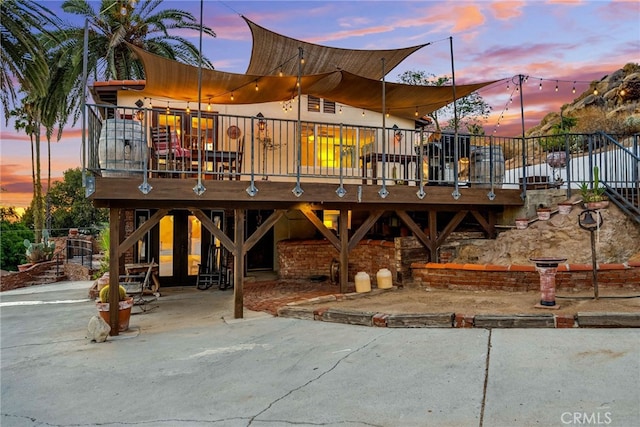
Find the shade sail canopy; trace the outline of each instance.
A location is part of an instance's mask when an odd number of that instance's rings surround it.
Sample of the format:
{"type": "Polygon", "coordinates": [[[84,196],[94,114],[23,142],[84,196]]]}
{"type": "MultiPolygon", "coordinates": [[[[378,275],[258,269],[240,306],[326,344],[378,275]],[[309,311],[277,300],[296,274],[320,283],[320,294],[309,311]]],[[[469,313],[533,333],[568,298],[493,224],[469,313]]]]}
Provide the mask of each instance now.
{"type": "MultiPolygon", "coordinates": [[[[452,86],[420,86],[385,82],[384,86],[385,96],[385,111],[391,115],[412,119],[424,116],[451,103],[454,99],[452,86]]],[[[340,82],[332,87],[325,86],[326,79],[320,81],[304,92],[311,95],[328,99],[355,107],[373,111],[382,112],[382,88],[383,82],[366,78],[342,71],[340,82]]],[[[495,82],[491,81],[464,85],[456,85],[456,98],[461,98],[495,82]]]]}
{"type": "Polygon", "coordinates": [[[253,75],[276,75],[280,73],[287,75],[298,75],[298,58],[299,48],[302,48],[305,60],[302,73],[306,75],[322,74],[330,72],[344,70],[356,75],[376,80],[382,79],[383,75],[382,58],[384,58],[384,73],[387,74],[411,54],[429,43],[405,48],[382,50],[368,50],[348,49],[328,47],[302,41],[275,33],[256,24],[243,16],[251,30],[253,38],[253,44],[250,62],[246,73],[253,75]]]}
{"type": "MultiPolygon", "coordinates": [[[[413,119],[424,116],[454,101],[452,86],[421,86],[382,82],[381,58],[385,58],[385,68],[391,69],[412,53],[426,45],[394,50],[357,50],[326,47],[300,41],[276,34],[259,26],[245,18],[253,34],[253,53],[247,74],[228,73],[216,70],[203,69],[158,56],[133,45],[129,45],[143,63],[146,78],[145,93],[151,96],[197,103],[199,96],[198,83],[201,70],[201,102],[217,104],[253,104],[291,100],[298,95],[298,47],[304,48],[306,58],[301,78],[301,93],[372,111],[385,112],[398,117],[413,119]],[[385,104],[383,109],[383,84],[385,104]]],[[[461,98],[495,81],[456,86],[456,98],[461,98]]]]}
{"type": "MultiPolygon", "coordinates": [[[[289,100],[297,95],[297,76],[265,76],[231,73],[214,70],[202,69],[202,101],[217,104],[251,104],[289,100]]],[[[141,60],[145,69],[146,85],[144,91],[149,95],[178,100],[194,102],[198,100],[198,68],[153,54],[131,45],[129,47],[136,53],[141,60]]],[[[333,73],[327,73],[318,75],[302,76],[302,87],[308,87],[333,73]]]]}

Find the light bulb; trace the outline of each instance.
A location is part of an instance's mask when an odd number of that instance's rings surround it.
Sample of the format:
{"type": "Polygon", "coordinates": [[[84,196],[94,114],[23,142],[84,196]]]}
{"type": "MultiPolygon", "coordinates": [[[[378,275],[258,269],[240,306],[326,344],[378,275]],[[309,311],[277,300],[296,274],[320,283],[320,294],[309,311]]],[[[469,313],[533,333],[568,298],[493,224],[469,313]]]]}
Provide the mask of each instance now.
{"type": "Polygon", "coordinates": [[[231,93],[231,98],[230,96],[232,102],[233,100],[234,102],[234,95],[232,91],[231,93]]]}
{"type": "Polygon", "coordinates": [[[258,83],[256,81],[255,87],[255,91],[259,91],[258,83]]]}
{"type": "Polygon", "coordinates": [[[186,113],[189,114],[190,114],[190,111],[189,102],[187,102],[186,113]]]}

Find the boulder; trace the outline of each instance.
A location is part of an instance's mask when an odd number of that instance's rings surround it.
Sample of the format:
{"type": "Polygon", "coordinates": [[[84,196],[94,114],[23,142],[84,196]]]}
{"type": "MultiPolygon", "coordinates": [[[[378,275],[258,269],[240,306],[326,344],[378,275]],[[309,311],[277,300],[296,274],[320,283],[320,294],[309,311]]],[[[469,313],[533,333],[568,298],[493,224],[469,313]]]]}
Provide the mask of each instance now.
{"type": "Polygon", "coordinates": [[[96,342],[98,343],[106,341],[106,340],[109,335],[111,328],[109,324],[99,316],[95,315],[90,320],[88,326],[88,331],[87,338],[92,342],[96,342]]]}

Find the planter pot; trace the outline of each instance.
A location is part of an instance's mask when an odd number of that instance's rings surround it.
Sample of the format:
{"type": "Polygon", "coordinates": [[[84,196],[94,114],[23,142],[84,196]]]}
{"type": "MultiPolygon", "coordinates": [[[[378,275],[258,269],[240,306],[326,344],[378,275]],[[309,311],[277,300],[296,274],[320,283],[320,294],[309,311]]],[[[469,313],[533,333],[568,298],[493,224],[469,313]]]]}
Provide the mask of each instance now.
{"type": "Polygon", "coordinates": [[[16,267],[18,267],[18,271],[21,272],[26,271],[34,265],[34,263],[27,263],[25,264],[21,264],[16,267]]]}
{"type": "MultiPolygon", "coordinates": [[[[133,298],[130,297],[123,301],[119,301],[119,332],[123,332],[128,330],[131,311],[133,304],[133,298]]],[[[109,303],[105,303],[97,302],[96,304],[100,317],[110,324],[109,307],[110,307],[109,303]]]]}
{"type": "Polygon", "coordinates": [[[77,237],[79,233],[79,230],[76,228],[73,228],[69,229],[69,236],[72,237],[77,237]]]}
{"type": "Polygon", "coordinates": [[[545,221],[550,219],[551,213],[551,209],[547,208],[542,208],[544,209],[538,209],[537,211],[538,219],[542,221],[545,221]]]}
{"type": "Polygon", "coordinates": [[[520,230],[528,228],[529,220],[526,218],[519,218],[515,220],[516,228],[516,229],[520,229],[520,230]]]}
{"type": "Polygon", "coordinates": [[[571,212],[573,208],[573,204],[571,203],[560,203],[558,206],[558,208],[559,214],[563,215],[567,215],[571,212]]]}
{"type": "Polygon", "coordinates": [[[587,209],[597,210],[598,209],[604,209],[608,208],[609,204],[609,200],[604,200],[602,201],[590,202],[586,202],[585,205],[587,209]]]}

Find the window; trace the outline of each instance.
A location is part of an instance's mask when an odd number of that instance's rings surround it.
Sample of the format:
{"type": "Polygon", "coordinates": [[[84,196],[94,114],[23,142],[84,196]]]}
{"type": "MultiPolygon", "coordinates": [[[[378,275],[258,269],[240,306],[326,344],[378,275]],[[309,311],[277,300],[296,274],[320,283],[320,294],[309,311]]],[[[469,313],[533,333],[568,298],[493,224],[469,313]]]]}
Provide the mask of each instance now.
{"type": "Polygon", "coordinates": [[[324,168],[336,169],[341,166],[347,168],[356,168],[358,164],[358,154],[362,147],[375,141],[375,132],[370,129],[343,127],[341,140],[341,131],[339,125],[327,125],[303,123],[302,132],[302,145],[301,160],[303,166],[312,166],[324,168]]]}
{"type": "Polygon", "coordinates": [[[336,106],[334,101],[332,101],[324,100],[323,105],[323,112],[326,113],[331,114],[335,114],[336,110],[336,106]]]}
{"type": "Polygon", "coordinates": [[[314,97],[315,96],[308,95],[308,111],[311,112],[320,112],[320,98],[314,97]]]}

